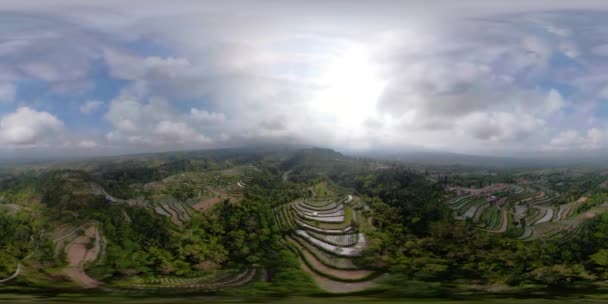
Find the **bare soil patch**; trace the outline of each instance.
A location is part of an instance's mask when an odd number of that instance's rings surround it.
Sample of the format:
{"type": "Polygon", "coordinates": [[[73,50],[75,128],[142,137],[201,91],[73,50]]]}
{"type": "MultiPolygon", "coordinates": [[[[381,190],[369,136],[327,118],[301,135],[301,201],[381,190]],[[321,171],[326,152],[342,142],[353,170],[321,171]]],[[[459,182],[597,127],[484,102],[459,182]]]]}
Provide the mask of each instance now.
{"type": "Polygon", "coordinates": [[[212,197],[214,198],[207,199],[200,202],[192,206],[192,208],[200,212],[204,211],[208,209],[214,205],[222,201],[222,198],[220,197],[212,197]]]}
{"type": "Polygon", "coordinates": [[[78,236],[65,247],[66,257],[69,266],[64,269],[64,274],[84,288],[94,288],[100,285],[100,283],[87,275],[84,271],[84,265],[88,262],[94,261],[98,256],[100,249],[100,236],[96,226],[90,226],[85,231],[84,235],[78,236]],[[93,240],[93,247],[89,249],[86,248],[93,240]]]}

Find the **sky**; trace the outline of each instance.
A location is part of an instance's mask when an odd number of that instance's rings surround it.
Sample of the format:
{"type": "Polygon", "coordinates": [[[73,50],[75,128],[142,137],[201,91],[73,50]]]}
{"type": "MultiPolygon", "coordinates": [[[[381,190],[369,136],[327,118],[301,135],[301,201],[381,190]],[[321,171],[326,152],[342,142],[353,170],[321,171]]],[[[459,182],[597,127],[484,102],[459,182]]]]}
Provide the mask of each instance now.
{"type": "Polygon", "coordinates": [[[605,1],[485,1],[255,1],[115,1],[9,0],[0,2],[0,157],[99,155],[276,144],[298,144],[320,146],[345,151],[440,151],[471,154],[511,156],[540,155],[600,155],[608,150],[608,5],[605,1]]]}

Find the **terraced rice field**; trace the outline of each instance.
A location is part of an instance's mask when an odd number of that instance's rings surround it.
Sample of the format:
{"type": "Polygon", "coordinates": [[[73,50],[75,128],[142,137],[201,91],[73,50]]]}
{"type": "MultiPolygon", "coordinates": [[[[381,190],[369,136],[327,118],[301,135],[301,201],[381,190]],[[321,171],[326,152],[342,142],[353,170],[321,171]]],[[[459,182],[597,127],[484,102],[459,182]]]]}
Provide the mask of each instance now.
{"type": "Polygon", "coordinates": [[[357,291],[375,286],[376,273],[370,270],[361,269],[354,264],[353,259],[361,254],[367,245],[366,236],[350,222],[359,220],[364,221],[363,225],[369,225],[367,217],[362,212],[369,208],[361,200],[350,195],[338,196],[331,194],[329,186],[325,184],[321,190],[317,186],[316,191],[322,191],[325,195],[299,200],[274,208],[274,215],[276,226],[285,233],[285,240],[289,247],[300,256],[302,269],[310,273],[317,284],[324,290],[337,293],[357,291]]]}
{"type": "Polygon", "coordinates": [[[290,241],[290,243],[296,243],[300,245],[298,247],[306,249],[306,251],[314,256],[318,260],[322,263],[327,266],[335,269],[350,270],[354,270],[359,269],[353,262],[351,258],[346,258],[334,255],[321,250],[302,239],[298,237],[286,236],[286,239],[290,241]]]}
{"type": "Polygon", "coordinates": [[[63,270],[63,274],[82,287],[87,288],[93,288],[98,287],[100,283],[86,274],[85,269],[86,265],[98,259],[102,250],[101,238],[100,233],[97,227],[94,223],[88,222],[78,227],[70,226],[62,226],[55,230],[51,235],[56,247],[55,255],[62,251],[64,252],[68,263],[67,267],[63,270]],[[88,244],[92,242],[93,246],[89,249],[88,244]]]}
{"type": "MultiPolygon", "coordinates": [[[[548,239],[565,239],[571,237],[578,232],[585,219],[584,215],[577,214],[577,212],[586,201],[585,197],[571,203],[561,205],[557,207],[551,206],[552,201],[559,196],[557,192],[542,186],[527,183],[523,185],[508,185],[506,195],[502,192],[502,199],[498,201],[489,187],[482,189],[450,188],[456,189],[459,195],[446,201],[446,205],[453,210],[455,219],[462,220],[471,219],[482,231],[494,233],[506,233],[521,240],[548,239]]],[[[596,212],[592,210],[589,216],[593,217],[596,212]]]]}
{"type": "Polygon", "coordinates": [[[358,234],[355,233],[351,234],[325,234],[311,231],[307,231],[308,234],[314,238],[316,238],[330,244],[337,246],[348,247],[356,245],[358,241],[358,234]]]}
{"type": "Polygon", "coordinates": [[[166,292],[175,292],[191,290],[220,290],[245,285],[253,280],[257,272],[255,268],[250,268],[237,271],[217,271],[203,276],[192,278],[170,277],[146,278],[136,278],[121,282],[112,287],[106,289],[106,291],[115,292],[127,292],[135,290],[144,290],[147,292],[153,291],[166,292]]]}
{"type": "Polygon", "coordinates": [[[336,246],[319,239],[315,238],[310,235],[304,230],[296,230],[295,234],[310,243],[314,246],[320,249],[339,256],[349,257],[353,257],[357,256],[361,254],[361,248],[365,246],[365,239],[362,234],[359,236],[359,240],[355,246],[356,247],[348,247],[336,246]]]}
{"type": "Polygon", "coordinates": [[[169,217],[172,223],[179,225],[190,220],[193,209],[187,205],[183,203],[175,201],[170,201],[161,203],[153,207],[154,212],[162,216],[169,217]]]}

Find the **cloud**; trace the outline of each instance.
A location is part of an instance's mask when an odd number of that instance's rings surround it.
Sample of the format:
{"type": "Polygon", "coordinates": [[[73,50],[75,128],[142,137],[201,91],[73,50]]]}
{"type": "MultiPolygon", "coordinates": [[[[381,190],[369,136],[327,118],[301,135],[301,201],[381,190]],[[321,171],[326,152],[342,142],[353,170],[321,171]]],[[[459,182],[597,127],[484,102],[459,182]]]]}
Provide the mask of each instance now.
{"type": "MultiPolygon", "coordinates": [[[[608,85],[606,54],[606,13],[595,13],[590,9],[606,6],[598,2],[507,2],[489,6],[480,1],[428,1],[423,4],[380,1],[372,5],[365,1],[300,3],[294,6],[278,2],[261,6],[256,2],[242,1],[238,5],[184,0],[179,7],[159,1],[121,3],[110,1],[79,5],[59,0],[50,5],[44,2],[0,3],[0,8],[16,13],[0,31],[0,99],[14,100],[18,84],[41,86],[40,100],[22,101],[25,105],[36,103],[52,109],[60,108],[46,99],[51,94],[82,94],[81,113],[103,116],[109,125],[93,125],[117,149],[146,150],[151,146],[160,149],[246,144],[253,142],[294,142],[345,148],[390,147],[396,150],[411,145],[471,153],[517,152],[578,145],[590,148],[605,144],[599,98],[605,98],[608,85]],[[99,100],[110,100],[106,111],[99,100]]],[[[65,128],[77,144],[78,120],[66,115],[65,128]]]]}
{"type": "Polygon", "coordinates": [[[51,145],[61,143],[60,139],[64,131],[64,125],[61,121],[51,114],[46,112],[40,112],[27,107],[20,107],[13,113],[7,114],[0,119],[0,142],[6,147],[35,147],[41,145],[51,145]]]}
{"type": "Polygon", "coordinates": [[[92,149],[98,147],[98,145],[95,141],[91,140],[82,140],[77,143],[77,145],[78,147],[86,149],[92,149]]]}
{"type": "Polygon", "coordinates": [[[555,89],[551,89],[548,94],[547,98],[545,100],[544,109],[544,113],[545,115],[549,115],[553,114],[561,109],[565,104],[565,102],[563,98],[560,93],[556,90],[555,89]]]}
{"type": "Polygon", "coordinates": [[[474,138],[485,141],[518,141],[526,138],[544,125],[545,122],[528,114],[520,113],[516,114],[503,112],[501,113],[474,113],[466,117],[460,122],[462,130],[471,134],[474,138]]]}
{"type": "Polygon", "coordinates": [[[285,119],[277,115],[277,117],[270,118],[272,119],[262,121],[259,125],[262,128],[268,130],[272,130],[279,131],[287,129],[285,119]]]}
{"type": "Polygon", "coordinates": [[[190,113],[190,117],[194,120],[207,123],[221,123],[225,121],[226,119],[225,115],[222,113],[208,112],[208,111],[195,108],[191,108],[190,113]]]}
{"type": "Polygon", "coordinates": [[[163,58],[156,56],[150,56],[142,58],[116,49],[104,49],[104,57],[110,69],[110,73],[113,77],[130,80],[153,79],[158,79],[175,78],[184,74],[191,65],[186,58],[171,57],[163,58]]]}
{"type": "Polygon", "coordinates": [[[589,128],[584,135],[579,135],[579,132],[575,130],[571,130],[563,131],[553,138],[551,140],[548,145],[543,146],[544,150],[553,151],[569,151],[592,150],[608,149],[608,130],[596,128],[589,128]]]}
{"type": "Polygon", "coordinates": [[[86,28],[77,26],[64,17],[54,15],[47,12],[35,14],[27,10],[17,10],[8,14],[4,10],[0,12],[0,17],[6,17],[0,41],[0,52],[2,59],[0,63],[0,70],[4,74],[0,77],[15,81],[22,80],[34,80],[52,83],[60,86],[73,82],[82,82],[87,78],[91,69],[92,61],[99,56],[101,48],[106,42],[101,33],[88,31],[86,28]]]}
{"type": "Polygon", "coordinates": [[[602,44],[604,45],[600,45],[592,47],[591,52],[596,55],[601,56],[608,56],[608,44],[602,44]]]}
{"type": "Polygon", "coordinates": [[[172,142],[176,142],[181,144],[188,143],[211,143],[211,140],[203,135],[199,134],[185,123],[183,122],[177,122],[164,120],[164,121],[159,122],[154,132],[155,134],[160,136],[164,141],[172,142]]]}
{"type": "MultiPolygon", "coordinates": [[[[106,139],[115,144],[136,145],[153,146],[157,147],[161,146],[174,145],[171,147],[202,147],[213,143],[212,139],[204,135],[202,131],[205,127],[191,122],[189,115],[176,113],[171,107],[167,100],[160,98],[150,98],[147,102],[141,101],[133,96],[123,95],[111,101],[108,112],[104,115],[114,128],[106,134],[106,139]]],[[[221,115],[213,115],[206,113],[207,118],[217,119],[221,115]]],[[[205,116],[198,109],[195,113],[199,116],[205,116]]]]}
{"type": "Polygon", "coordinates": [[[85,103],[80,106],[80,112],[87,114],[94,112],[100,109],[100,107],[104,104],[102,101],[94,100],[87,100],[85,103]]]}

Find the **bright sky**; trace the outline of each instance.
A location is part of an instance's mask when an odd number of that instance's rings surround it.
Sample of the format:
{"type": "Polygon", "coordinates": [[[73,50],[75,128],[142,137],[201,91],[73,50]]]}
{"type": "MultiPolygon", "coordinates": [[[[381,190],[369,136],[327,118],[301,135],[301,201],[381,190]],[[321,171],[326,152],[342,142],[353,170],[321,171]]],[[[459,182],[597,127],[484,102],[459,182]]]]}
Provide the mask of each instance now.
{"type": "Polygon", "coordinates": [[[238,146],[268,143],[310,144],[345,150],[403,151],[413,149],[496,155],[605,153],[608,143],[608,3],[601,1],[293,1],[61,1],[0,1],[0,157],[18,157],[26,155],[87,155],[238,146]]]}

